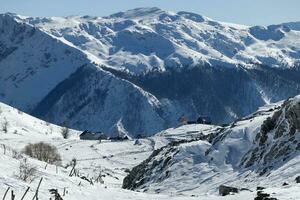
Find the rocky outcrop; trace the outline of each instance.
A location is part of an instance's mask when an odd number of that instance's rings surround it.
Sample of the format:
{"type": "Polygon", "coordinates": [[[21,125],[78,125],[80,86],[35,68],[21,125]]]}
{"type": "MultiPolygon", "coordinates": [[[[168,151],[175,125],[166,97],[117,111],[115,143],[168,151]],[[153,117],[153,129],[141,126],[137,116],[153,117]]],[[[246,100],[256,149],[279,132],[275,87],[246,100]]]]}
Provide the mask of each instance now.
{"type": "Polygon", "coordinates": [[[271,195],[262,191],[258,191],[257,193],[257,197],[254,198],[254,200],[279,200],[277,198],[271,197],[271,195]]]}
{"type": "Polygon", "coordinates": [[[288,100],[283,103],[282,108],[278,111],[274,113],[272,117],[267,118],[261,126],[261,130],[256,136],[253,147],[249,151],[246,155],[242,158],[241,165],[247,168],[251,167],[258,171],[261,175],[266,173],[272,169],[277,165],[288,160],[294,154],[300,151],[300,138],[299,134],[300,128],[300,97],[296,97],[288,100]]]}
{"type": "Polygon", "coordinates": [[[277,200],[277,198],[274,198],[270,197],[271,195],[263,191],[264,190],[267,188],[259,186],[257,188],[257,196],[253,199],[256,200],[277,200]]]}
{"type": "Polygon", "coordinates": [[[300,176],[297,176],[295,179],[296,183],[300,183],[300,176]]]}
{"type": "Polygon", "coordinates": [[[181,140],[179,141],[174,141],[172,142],[168,145],[159,149],[153,151],[153,153],[144,161],[140,164],[133,168],[128,175],[124,178],[122,188],[127,189],[134,190],[141,187],[142,186],[148,182],[162,181],[164,179],[168,177],[170,172],[167,170],[168,166],[172,164],[172,159],[178,152],[179,151],[177,147],[181,144],[182,144],[194,141],[195,140],[181,140]],[[156,180],[153,180],[153,175],[157,173],[158,177],[156,180]]]}
{"type": "Polygon", "coordinates": [[[222,185],[220,186],[219,187],[219,195],[224,196],[228,195],[232,193],[238,193],[239,189],[238,191],[238,188],[228,186],[222,185]]]}

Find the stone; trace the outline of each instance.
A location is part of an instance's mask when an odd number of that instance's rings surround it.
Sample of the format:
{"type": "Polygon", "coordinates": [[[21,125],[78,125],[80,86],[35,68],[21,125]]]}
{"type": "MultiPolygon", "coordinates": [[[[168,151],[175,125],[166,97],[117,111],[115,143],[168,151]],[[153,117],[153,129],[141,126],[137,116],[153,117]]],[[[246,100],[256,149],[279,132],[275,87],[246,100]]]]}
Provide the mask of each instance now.
{"type": "Polygon", "coordinates": [[[263,190],[267,188],[263,187],[259,186],[258,185],[257,190],[263,190]]]}
{"type": "Polygon", "coordinates": [[[231,193],[238,193],[238,188],[228,186],[222,185],[220,185],[219,188],[219,195],[224,196],[229,195],[231,193]]]}
{"type": "Polygon", "coordinates": [[[295,179],[296,183],[300,183],[300,176],[297,176],[295,179]]]}

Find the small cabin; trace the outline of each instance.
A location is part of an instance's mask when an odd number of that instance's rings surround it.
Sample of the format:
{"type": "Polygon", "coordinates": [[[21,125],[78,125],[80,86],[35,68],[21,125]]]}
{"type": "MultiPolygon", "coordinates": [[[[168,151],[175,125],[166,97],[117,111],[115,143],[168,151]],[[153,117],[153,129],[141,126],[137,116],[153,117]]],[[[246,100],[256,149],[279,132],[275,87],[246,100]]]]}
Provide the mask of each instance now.
{"type": "Polygon", "coordinates": [[[81,136],[79,136],[81,140],[107,140],[109,139],[104,133],[100,132],[95,132],[87,131],[88,130],[84,131],[84,132],[79,135],[81,136]]]}

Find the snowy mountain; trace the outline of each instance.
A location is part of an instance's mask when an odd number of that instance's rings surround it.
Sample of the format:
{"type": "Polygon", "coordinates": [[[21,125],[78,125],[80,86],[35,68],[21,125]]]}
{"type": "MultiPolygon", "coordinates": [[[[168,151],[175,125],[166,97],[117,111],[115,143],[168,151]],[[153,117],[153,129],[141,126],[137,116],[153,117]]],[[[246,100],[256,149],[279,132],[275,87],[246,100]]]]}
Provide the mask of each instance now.
{"type": "MultiPolygon", "coordinates": [[[[151,156],[139,165],[132,169],[129,175],[124,179],[123,188],[141,191],[159,193],[170,193],[183,195],[190,194],[210,194],[216,193],[220,185],[234,186],[240,189],[245,188],[254,191],[257,186],[268,187],[281,187],[285,181],[288,185],[295,185],[295,178],[299,175],[300,155],[299,123],[300,95],[287,101],[262,107],[256,112],[246,117],[231,124],[227,127],[220,127],[208,135],[205,133],[193,139],[182,139],[154,151],[151,156]]],[[[164,135],[175,134],[176,130],[165,131],[159,134],[160,136],[164,135]]],[[[190,132],[186,130],[188,136],[190,132]]],[[[185,129],[184,125],[181,129],[185,129]]]]}
{"type": "Polygon", "coordinates": [[[199,115],[210,116],[214,123],[226,123],[249,114],[266,103],[275,102],[300,93],[299,65],[300,53],[299,42],[300,32],[292,24],[274,25],[266,27],[250,27],[220,22],[196,14],[185,12],[172,13],[155,8],[139,8],[105,17],[77,16],[41,18],[26,17],[8,13],[0,15],[0,101],[9,104],[35,116],[56,124],[66,124],[75,129],[101,131],[111,134],[124,133],[132,136],[143,135],[151,135],[161,130],[177,125],[177,119],[184,114],[190,120],[195,120],[199,115]]]}
{"type": "Polygon", "coordinates": [[[150,94],[144,91],[130,82],[123,80],[103,70],[98,66],[92,64],[88,56],[77,49],[59,40],[54,37],[16,19],[9,15],[2,15],[0,18],[1,35],[0,33],[1,42],[0,85],[1,101],[17,107],[26,112],[31,113],[58,124],[69,123],[68,125],[79,129],[102,130],[109,133],[114,132],[109,130],[122,130],[124,125],[125,133],[128,129],[133,135],[140,132],[150,134],[158,131],[164,128],[164,121],[159,115],[160,106],[158,100],[150,94]]]}
{"type": "Polygon", "coordinates": [[[164,11],[158,8],[140,8],[122,12],[103,18],[87,16],[74,16],[63,18],[26,18],[23,20],[55,36],[66,40],[82,50],[89,53],[98,58],[99,62],[104,63],[108,66],[136,74],[145,73],[149,71],[164,71],[168,68],[180,68],[203,65],[234,67],[240,64],[250,67],[254,64],[257,64],[287,68],[299,65],[299,44],[298,40],[300,33],[296,31],[295,26],[275,25],[264,27],[257,26],[250,27],[214,21],[206,17],[191,13],[185,12],[180,12],[176,13],[164,11]]]}

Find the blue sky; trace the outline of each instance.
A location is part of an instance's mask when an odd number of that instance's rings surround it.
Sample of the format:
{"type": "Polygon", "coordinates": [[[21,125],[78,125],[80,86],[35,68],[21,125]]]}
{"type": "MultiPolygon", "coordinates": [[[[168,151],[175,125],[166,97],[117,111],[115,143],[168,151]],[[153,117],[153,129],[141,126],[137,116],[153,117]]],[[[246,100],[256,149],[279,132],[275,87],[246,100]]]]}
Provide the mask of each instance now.
{"type": "Polygon", "coordinates": [[[0,13],[12,12],[24,15],[33,16],[56,16],[79,15],[83,15],[106,16],[113,13],[139,7],[159,7],[166,10],[177,11],[181,11],[181,10],[193,12],[204,15],[217,20],[228,22],[250,25],[263,25],[274,24],[283,22],[300,21],[300,0],[0,0],[0,13]]]}

